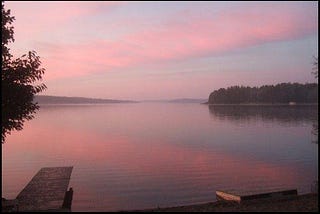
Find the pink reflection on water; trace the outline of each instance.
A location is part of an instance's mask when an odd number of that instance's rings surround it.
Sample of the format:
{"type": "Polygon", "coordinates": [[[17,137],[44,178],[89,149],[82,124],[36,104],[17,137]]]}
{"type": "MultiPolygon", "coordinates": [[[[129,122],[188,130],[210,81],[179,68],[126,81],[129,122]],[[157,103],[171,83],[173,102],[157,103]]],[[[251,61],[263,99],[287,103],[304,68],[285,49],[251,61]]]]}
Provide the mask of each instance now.
{"type": "MultiPolygon", "coordinates": [[[[200,120],[202,111],[184,118],[189,112],[186,106],[172,112],[164,108],[146,109],[142,113],[148,116],[141,120],[141,113],[132,107],[123,109],[117,107],[118,114],[111,114],[106,107],[100,109],[94,108],[93,111],[101,111],[98,115],[91,114],[90,107],[81,110],[73,109],[65,110],[69,114],[58,112],[41,113],[39,118],[27,123],[21,132],[15,132],[7,138],[7,143],[3,145],[3,160],[2,175],[3,197],[14,198],[30,180],[40,168],[47,166],[74,166],[70,184],[74,189],[73,211],[80,211],[93,210],[98,211],[109,210],[134,209],[157,206],[160,200],[167,205],[174,205],[178,203],[185,203],[211,201],[215,199],[214,190],[219,189],[233,188],[256,189],[263,188],[292,187],[297,188],[297,184],[306,183],[313,177],[312,172],[306,171],[298,164],[274,162],[269,159],[264,161],[255,157],[240,153],[236,153],[226,150],[201,147],[202,143],[189,145],[172,138],[178,135],[185,135],[193,137],[191,131],[205,129],[196,125],[205,122],[200,120]],[[94,125],[85,126],[90,120],[94,121],[94,125]],[[169,120],[174,113],[176,120],[169,120]]],[[[228,124],[217,121],[209,122],[215,126],[207,131],[227,135],[229,128],[228,124]]]]}
{"type": "MultiPolygon", "coordinates": [[[[121,170],[136,174],[155,175],[163,175],[170,174],[172,179],[181,180],[187,175],[200,176],[216,172],[224,177],[225,182],[247,183],[249,179],[258,176],[267,178],[270,182],[275,181],[289,185],[293,185],[297,182],[293,174],[297,173],[295,168],[291,166],[286,166],[253,160],[247,157],[241,157],[226,153],[201,150],[195,150],[161,141],[157,142],[157,140],[149,144],[146,142],[139,142],[135,139],[130,139],[124,136],[104,136],[103,134],[78,131],[75,129],[66,131],[63,127],[55,127],[54,132],[49,124],[42,124],[39,126],[33,126],[18,134],[14,134],[8,138],[8,142],[4,147],[4,156],[5,160],[10,162],[11,166],[5,165],[4,170],[10,170],[17,164],[21,164],[22,159],[33,163],[37,163],[38,167],[61,165],[61,164],[68,165],[91,167],[99,169],[106,164],[121,170]],[[45,141],[40,141],[37,139],[45,139],[45,141]]],[[[11,184],[20,179],[3,175],[4,179],[11,184]]],[[[196,182],[203,182],[204,186],[208,184],[209,180],[197,180],[196,182]]]]}

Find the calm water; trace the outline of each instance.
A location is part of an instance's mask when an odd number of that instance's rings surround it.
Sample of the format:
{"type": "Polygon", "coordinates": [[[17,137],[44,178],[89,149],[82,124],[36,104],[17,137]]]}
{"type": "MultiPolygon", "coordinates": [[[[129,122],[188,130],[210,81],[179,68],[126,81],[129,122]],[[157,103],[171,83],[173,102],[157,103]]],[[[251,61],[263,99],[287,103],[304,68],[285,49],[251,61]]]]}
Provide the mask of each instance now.
{"type": "Polygon", "coordinates": [[[43,106],[33,120],[26,122],[23,131],[13,132],[2,147],[2,197],[15,198],[41,167],[53,166],[74,166],[70,184],[74,191],[72,211],[108,211],[173,206],[211,201],[215,201],[215,189],[273,190],[283,188],[297,188],[299,194],[310,192],[312,183],[318,179],[318,144],[311,142],[317,139],[311,132],[318,114],[317,107],[296,106],[260,107],[211,106],[196,104],[181,104],[140,103],[134,104],[86,105],[43,106]]]}

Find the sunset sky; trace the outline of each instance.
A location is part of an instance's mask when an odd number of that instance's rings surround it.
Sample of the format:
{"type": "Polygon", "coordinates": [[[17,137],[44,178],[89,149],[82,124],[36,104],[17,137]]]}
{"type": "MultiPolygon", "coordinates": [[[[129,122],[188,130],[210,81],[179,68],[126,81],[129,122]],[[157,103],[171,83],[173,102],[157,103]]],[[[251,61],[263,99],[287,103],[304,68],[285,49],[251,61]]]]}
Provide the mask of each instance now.
{"type": "Polygon", "coordinates": [[[36,51],[46,71],[43,80],[48,88],[43,94],[48,95],[140,100],[149,99],[199,98],[207,98],[213,90],[234,85],[255,86],[285,82],[296,82],[303,83],[316,81],[311,73],[312,69],[313,56],[318,56],[318,1],[290,2],[124,2],[48,2],[16,2],[5,2],[5,8],[11,10],[11,14],[16,19],[13,24],[15,42],[10,44],[12,54],[17,57],[32,50],[36,51]]]}

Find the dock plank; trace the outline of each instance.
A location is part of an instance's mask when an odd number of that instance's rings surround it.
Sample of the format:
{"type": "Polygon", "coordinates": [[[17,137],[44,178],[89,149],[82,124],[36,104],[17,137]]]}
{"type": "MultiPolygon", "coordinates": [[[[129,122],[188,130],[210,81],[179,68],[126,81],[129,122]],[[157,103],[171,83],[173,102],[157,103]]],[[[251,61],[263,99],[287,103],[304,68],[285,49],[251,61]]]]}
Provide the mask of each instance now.
{"type": "Polygon", "coordinates": [[[54,210],[61,209],[64,200],[65,192],[67,191],[73,167],[49,167],[41,168],[38,172],[27,185],[18,195],[16,198],[18,201],[19,211],[37,211],[54,210]]]}
{"type": "Polygon", "coordinates": [[[217,190],[216,193],[216,197],[218,200],[233,201],[240,203],[244,202],[260,200],[279,199],[283,199],[293,197],[297,195],[297,189],[288,189],[286,190],[275,190],[271,191],[255,190],[248,191],[238,190],[231,190],[225,191],[217,190]]]}

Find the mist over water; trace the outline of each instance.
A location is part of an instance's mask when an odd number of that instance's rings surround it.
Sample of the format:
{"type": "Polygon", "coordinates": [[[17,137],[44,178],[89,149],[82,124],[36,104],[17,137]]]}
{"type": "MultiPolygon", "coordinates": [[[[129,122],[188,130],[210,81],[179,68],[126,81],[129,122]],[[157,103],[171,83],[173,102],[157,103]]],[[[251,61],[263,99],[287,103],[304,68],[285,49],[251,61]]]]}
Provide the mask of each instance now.
{"type": "Polygon", "coordinates": [[[318,179],[318,144],[312,142],[318,137],[312,134],[313,124],[318,123],[318,106],[211,106],[196,104],[152,103],[132,103],[128,104],[85,105],[52,105],[42,106],[34,119],[25,123],[23,131],[12,133],[2,147],[2,197],[14,199],[40,168],[54,166],[74,166],[69,186],[74,188],[72,211],[109,211],[174,206],[213,201],[215,200],[215,190],[224,189],[268,190],[298,188],[298,194],[310,192],[312,183],[318,179]]]}

